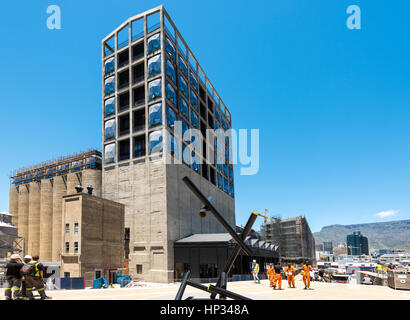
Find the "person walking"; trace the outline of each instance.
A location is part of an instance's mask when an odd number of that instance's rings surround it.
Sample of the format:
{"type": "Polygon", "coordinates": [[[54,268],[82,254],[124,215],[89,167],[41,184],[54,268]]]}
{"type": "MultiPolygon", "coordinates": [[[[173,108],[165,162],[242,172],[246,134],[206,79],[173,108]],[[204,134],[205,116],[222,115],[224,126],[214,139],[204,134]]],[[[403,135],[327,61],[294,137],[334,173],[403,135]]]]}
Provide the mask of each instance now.
{"type": "Polygon", "coordinates": [[[281,277],[282,268],[279,263],[274,266],[275,275],[274,273],[274,283],[273,287],[275,291],[277,284],[278,286],[278,290],[282,290],[281,286],[282,284],[282,275],[281,277]]]}
{"type": "Polygon", "coordinates": [[[257,264],[256,260],[253,260],[253,261],[252,265],[251,270],[253,277],[255,283],[260,283],[260,281],[258,277],[259,269],[259,264],[257,264]]]}
{"type": "Polygon", "coordinates": [[[271,262],[267,271],[267,275],[270,282],[270,287],[273,287],[274,283],[274,275],[275,273],[274,268],[272,263],[271,262]]]}
{"type": "Polygon", "coordinates": [[[304,266],[303,264],[303,280],[305,287],[304,289],[306,290],[310,289],[310,272],[314,271],[313,270],[309,263],[309,261],[307,261],[306,261],[304,266]]]}
{"type": "Polygon", "coordinates": [[[289,288],[295,288],[295,275],[296,271],[294,267],[290,264],[289,263],[285,271],[286,273],[288,284],[289,288]]]}
{"type": "Polygon", "coordinates": [[[14,300],[18,298],[20,294],[21,281],[22,277],[21,276],[20,271],[23,266],[20,256],[18,254],[14,254],[10,256],[10,260],[6,265],[6,270],[7,268],[6,275],[7,286],[5,289],[5,296],[6,300],[14,300]]]}
{"type": "Polygon", "coordinates": [[[39,256],[33,256],[33,260],[26,265],[31,266],[31,269],[27,268],[25,272],[26,288],[26,296],[31,300],[35,300],[32,292],[34,287],[38,291],[42,300],[52,299],[46,295],[44,285],[44,268],[43,264],[39,260],[39,256]]]}

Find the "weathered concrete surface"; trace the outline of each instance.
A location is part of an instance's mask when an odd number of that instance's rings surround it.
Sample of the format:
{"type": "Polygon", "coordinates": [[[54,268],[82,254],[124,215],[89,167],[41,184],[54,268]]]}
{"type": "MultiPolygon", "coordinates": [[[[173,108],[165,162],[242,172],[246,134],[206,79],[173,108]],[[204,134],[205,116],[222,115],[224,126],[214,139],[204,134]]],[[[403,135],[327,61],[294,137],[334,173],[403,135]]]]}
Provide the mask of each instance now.
{"type": "Polygon", "coordinates": [[[53,193],[52,180],[46,179],[48,180],[42,180],[41,184],[40,201],[40,246],[39,251],[41,261],[52,261],[52,243],[53,211],[53,193]]]}
{"type": "Polygon", "coordinates": [[[33,255],[39,255],[40,247],[40,182],[31,182],[29,185],[30,192],[29,193],[29,206],[28,229],[28,240],[27,253],[33,255]]]}

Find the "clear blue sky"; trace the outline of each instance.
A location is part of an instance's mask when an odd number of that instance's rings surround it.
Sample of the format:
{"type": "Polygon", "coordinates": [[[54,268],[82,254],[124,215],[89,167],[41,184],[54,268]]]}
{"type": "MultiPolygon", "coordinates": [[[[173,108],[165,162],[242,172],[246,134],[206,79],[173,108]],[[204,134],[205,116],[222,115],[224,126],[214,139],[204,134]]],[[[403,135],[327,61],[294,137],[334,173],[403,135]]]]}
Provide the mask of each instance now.
{"type": "Polygon", "coordinates": [[[234,128],[260,128],[260,170],[257,175],[245,177],[235,173],[237,222],[244,224],[252,210],[269,209],[270,213],[286,217],[305,214],[313,232],[328,224],[348,224],[410,218],[410,151],[409,147],[410,89],[410,45],[408,39],[410,2],[400,2],[341,0],[213,1],[174,0],[164,1],[47,1],[3,1],[0,5],[0,79],[1,105],[0,210],[8,211],[9,174],[11,170],[91,147],[101,148],[101,39],[129,17],[161,4],[166,8],[231,112],[234,128]],[[60,5],[62,15],[62,30],[47,30],[46,25],[46,7],[52,4],[60,5]],[[362,17],[362,30],[348,30],[346,26],[346,8],[352,4],[360,5],[362,17]],[[395,209],[397,214],[383,220],[374,214],[395,209]]]}

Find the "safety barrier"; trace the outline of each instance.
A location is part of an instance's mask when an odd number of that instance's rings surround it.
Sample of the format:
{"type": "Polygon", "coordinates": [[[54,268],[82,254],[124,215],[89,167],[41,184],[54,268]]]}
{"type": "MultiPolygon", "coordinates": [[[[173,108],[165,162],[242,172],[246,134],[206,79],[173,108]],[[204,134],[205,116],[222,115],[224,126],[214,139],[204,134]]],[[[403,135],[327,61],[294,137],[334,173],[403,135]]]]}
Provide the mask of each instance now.
{"type": "Polygon", "coordinates": [[[61,290],[78,290],[85,289],[85,279],[82,277],[75,277],[71,278],[58,278],[54,279],[54,284],[56,289],[61,290]]]}

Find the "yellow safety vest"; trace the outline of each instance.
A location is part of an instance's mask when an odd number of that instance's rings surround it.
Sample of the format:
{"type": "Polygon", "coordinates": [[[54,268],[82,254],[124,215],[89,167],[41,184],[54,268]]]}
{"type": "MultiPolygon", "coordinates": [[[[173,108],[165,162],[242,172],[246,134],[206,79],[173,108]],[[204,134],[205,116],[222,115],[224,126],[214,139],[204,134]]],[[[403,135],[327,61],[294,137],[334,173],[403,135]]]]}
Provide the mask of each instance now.
{"type": "Polygon", "coordinates": [[[31,264],[33,264],[35,268],[35,271],[34,276],[36,277],[40,277],[40,270],[38,268],[38,264],[41,262],[34,261],[34,263],[31,262],[31,264]]]}
{"type": "Polygon", "coordinates": [[[257,264],[256,263],[253,267],[253,273],[258,273],[258,271],[259,265],[257,264]]]}

